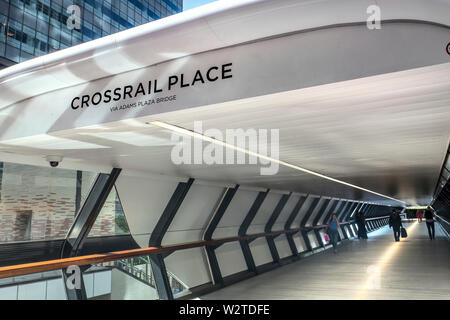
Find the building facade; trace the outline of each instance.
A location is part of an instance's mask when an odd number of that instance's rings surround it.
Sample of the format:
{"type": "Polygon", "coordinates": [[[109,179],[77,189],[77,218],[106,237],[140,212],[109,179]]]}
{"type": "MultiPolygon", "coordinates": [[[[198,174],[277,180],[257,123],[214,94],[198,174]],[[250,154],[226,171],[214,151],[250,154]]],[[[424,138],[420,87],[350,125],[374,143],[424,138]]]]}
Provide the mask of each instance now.
{"type": "Polygon", "coordinates": [[[182,11],[182,0],[85,0],[0,0],[0,69],[36,57],[108,35],[168,16],[182,11]]]}
{"type": "MultiPolygon", "coordinates": [[[[86,0],[0,0],[0,69],[49,53],[92,40],[168,16],[182,11],[182,0],[86,0]]],[[[95,177],[95,173],[45,168],[0,162],[0,238],[0,243],[57,239],[63,240],[72,223],[75,215],[86,196],[95,177]]],[[[118,197],[113,189],[101,214],[89,236],[107,236],[128,233],[126,221],[118,197]]]]}

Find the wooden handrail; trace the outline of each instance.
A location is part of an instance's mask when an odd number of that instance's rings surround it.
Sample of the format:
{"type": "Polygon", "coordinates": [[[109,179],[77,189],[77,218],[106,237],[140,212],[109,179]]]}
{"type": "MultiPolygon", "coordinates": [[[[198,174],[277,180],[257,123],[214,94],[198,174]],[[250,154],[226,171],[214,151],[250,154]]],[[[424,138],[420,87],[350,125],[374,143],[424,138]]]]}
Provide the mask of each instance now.
{"type": "Polygon", "coordinates": [[[82,265],[95,264],[133,257],[142,256],[161,253],[206,246],[210,246],[229,242],[253,239],[262,237],[278,235],[288,233],[296,233],[301,229],[295,229],[283,230],[266,233],[261,233],[243,236],[230,237],[205,241],[199,241],[187,243],[172,245],[161,247],[152,247],[120,251],[98,254],[87,255],[61,259],[50,260],[39,262],[8,266],[4,267],[0,267],[0,279],[10,277],[36,273],[63,269],[73,265],[82,266],[82,265]]]}
{"type": "MultiPolygon", "coordinates": [[[[198,241],[194,242],[158,247],[152,247],[120,251],[98,254],[87,255],[61,259],[50,260],[39,262],[8,266],[4,267],[0,267],[0,279],[4,278],[36,273],[63,269],[73,265],[81,266],[85,265],[102,263],[121,259],[175,251],[206,246],[212,246],[229,242],[254,239],[258,238],[290,233],[296,233],[301,230],[308,231],[316,228],[320,229],[326,227],[326,225],[319,225],[321,226],[298,228],[275,231],[267,233],[261,233],[242,236],[237,236],[218,239],[198,241]]],[[[386,217],[379,217],[374,219],[380,219],[386,217]]],[[[347,224],[352,222],[344,222],[343,224],[347,224]]]]}

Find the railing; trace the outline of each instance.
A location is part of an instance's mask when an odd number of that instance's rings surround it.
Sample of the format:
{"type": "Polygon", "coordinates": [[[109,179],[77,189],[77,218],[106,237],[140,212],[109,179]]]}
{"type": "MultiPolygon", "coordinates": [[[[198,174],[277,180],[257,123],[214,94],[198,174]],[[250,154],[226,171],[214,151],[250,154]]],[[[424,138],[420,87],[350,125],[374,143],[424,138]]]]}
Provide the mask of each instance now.
{"type": "MultiPolygon", "coordinates": [[[[145,265],[145,271],[135,266],[135,258],[131,258],[127,259],[118,260],[114,261],[114,265],[117,269],[150,286],[156,289],[156,284],[151,269],[149,261],[141,258],[140,261],[144,263],[138,265],[145,265]]],[[[171,287],[174,293],[178,293],[184,291],[186,288],[171,272],[167,271],[168,276],[171,287]]]]}
{"type": "MultiPolygon", "coordinates": [[[[80,266],[94,264],[100,264],[117,260],[149,255],[156,254],[173,252],[179,250],[183,250],[207,246],[213,246],[230,242],[254,239],[263,237],[267,237],[285,234],[294,234],[300,231],[306,230],[307,231],[316,228],[325,228],[326,224],[312,227],[298,228],[276,231],[265,233],[260,233],[242,236],[237,236],[211,240],[205,240],[159,247],[152,247],[112,252],[100,254],[96,254],[60,259],[31,263],[2,267],[0,267],[0,278],[4,278],[35,273],[63,269],[75,265],[80,266]]],[[[378,217],[374,218],[370,218],[370,220],[377,220],[387,218],[385,217],[378,217]]],[[[352,224],[355,222],[342,222],[341,225],[352,224]]],[[[154,281],[148,277],[146,280],[154,281]]]]}
{"type": "Polygon", "coordinates": [[[434,214],[437,219],[437,220],[440,224],[443,230],[447,237],[448,238],[450,239],[450,233],[449,235],[450,229],[450,222],[446,220],[441,216],[436,214],[434,214]],[[443,223],[447,225],[448,226],[444,226],[443,223]]]}
{"type": "Polygon", "coordinates": [[[114,262],[115,267],[120,270],[128,274],[154,288],[156,288],[156,285],[153,276],[151,272],[147,272],[135,267],[131,264],[127,263],[128,258],[123,260],[118,260],[114,262]]]}
{"type": "MultiPolygon", "coordinates": [[[[315,229],[322,229],[327,227],[329,225],[317,225],[315,226],[308,226],[303,228],[303,230],[309,231],[315,229]]],[[[384,216],[380,217],[377,217],[365,219],[366,223],[368,221],[384,219],[391,217],[389,216],[384,216]]],[[[350,221],[340,222],[340,225],[344,225],[355,224],[357,220],[354,220],[350,221]]]]}

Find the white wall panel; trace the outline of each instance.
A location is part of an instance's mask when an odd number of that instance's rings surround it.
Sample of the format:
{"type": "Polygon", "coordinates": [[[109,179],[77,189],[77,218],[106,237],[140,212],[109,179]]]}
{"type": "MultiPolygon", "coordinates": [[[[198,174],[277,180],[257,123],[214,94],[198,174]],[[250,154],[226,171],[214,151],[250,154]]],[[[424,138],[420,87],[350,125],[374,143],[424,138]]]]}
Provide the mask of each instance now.
{"type": "Polygon", "coordinates": [[[345,239],[343,235],[343,228],[341,225],[341,228],[338,228],[339,235],[341,240],[345,239]]]}
{"type": "Polygon", "coordinates": [[[314,199],[319,198],[319,196],[311,195],[309,195],[305,201],[298,214],[292,225],[292,228],[298,228],[299,226],[301,221],[305,215],[310,206],[311,206],[314,199]]]}
{"type": "Polygon", "coordinates": [[[249,227],[248,234],[264,232],[265,226],[282,196],[282,194],[269,191],[269,192],[263,202],[251,224],[251,232],[249,227]]]}
{"type": "Polygon", "coordinates": [[[284,229],[284,225],[287,220],[298,202],[300,198],[300,195],[296,194],[292,194],[289,198],[283,209],[280,214],[273,227],[272,230],[280,230],[284,229]]]}
{"type": "Polygon", "coordinates": [[[250,243],[250,247],[253,258],[256,266],[259,266],[273,261],[265,236],[260,238],[258,238],[250,243]]]}
{"type": "Polygon", "coordinates": [[[201,240],[203,232],[222,195],[224,191],[224,188],[207,185],[196,184],[194,180],[194,182],[181,205],[164,238],[162,244],[164,245],[201,240]]]}
{"type": "Polygon", "coordinates": [[[357,230],[355,229],[353,225],[350,225],[350,227],[354,234],[357,234],[357,230]]]}
{"type": "Polygon", "coordinates": [[[235,236],[238,234],[238,230],[248,212],[250,208],[254,202],[259,192],[255,191],[247,190],[240,188],[236,193],[224,214],[217,228],[213,235],[213,238],[220,238],[215,235],[221,233],[221,237],[225,236],[235,236]],[[226,235],[224,230],[219,230],[226,227],[226,235]]]}
{"type": "Polygon", "coordinates": [[[282,258],[287,257],[292,255],[292,251],[291,250],[287,239],[285,235],[281,235],[276,238],[275,239],[275,244],[280,258],[282,258]]]}
{"type": "Polygon", "coordinates": [[[307,248],[303,238],[300,233],[296,233],[294,237],[293,238],[297,248],[297,251],[300,253],[306,250],[307,250],[307,248]]]}
{"type": "Polygon", "coordinates": [[[178,181],[174,180],[132,176],[120,175],[116,182],[116,186],[132,236],[141,247],[148,247],[151,232],[155,226],[163,211],[178,185],[178,181]]]}
{"type": "Polygon", "coordinates": [[[330,199],[329,197],[322,197],[314,209],[311,215],[307,221],[305,225],[306,226],[310,226],[312,225],[314,220],[319,213],[320,215],[320,213],[324,206],[326,201],[330,199]]]}
{"type": "Polygon", "coordinates": [[[219,247],[216,251],[217,258],[221,271],[223,277],[237,273],[242,271],[247,270],[247,267],[239,242],[230,242],[232,243],[227,243],[219,247]]]}
{"type": "Polygon", "coordinates": [[[324,229],[320,230],[319,229],[319,233],[322,240],[325,245],[327,244],[327,243],[324,238],[325,233],[324,229]]]}
{"type": "Polygon", "coordinates": [[[320,246],[319,245],[319,244],[314,232],[315,231],[311,231],[307,233],[307,235],[310,241],[312,248],[315,249],[320,246]]]}
{"type": "MultiPolygon", "coordinates": [[[[339,202],[336,207],[333,211],[333,214],[336,214],[338,217],[338,215],[344,207],[346,202],[343,200],[339,200],[339,202]]],[[[324,224],[328,223],[326,221],[322,221],[323,225],[324,224]]],[[[332,215],[331,214],[330,219],[332,219],[332,215]]]]}
{"type": "Polygon", "coordinates": [[[206,259],[204,255],[203,248],[194,248],[190,249],[177,251],[165,258],[166,268],[190,288],[207,283],[211,281],[210,274],[206,259]]]}
{"type": "MultiPolygon", "coordinates": [[[[337,199],[332,199],[328,204],[323,214],[319,220],[318,223],[320,225],[324,224],[324,220],[325,218],[328,214],[332,208],[339,200],[337,199]]],[[[334,211],[336,208],[333,210],[334,211]]]]}
{"type": "Polygon", "coordinates": [[[233,236],[237,236],[238,231],[237,230],[236,226],[230,226],[228,227],[221,227],[216,228],[213,234],[213,239],[218,239],[233,236]]]}

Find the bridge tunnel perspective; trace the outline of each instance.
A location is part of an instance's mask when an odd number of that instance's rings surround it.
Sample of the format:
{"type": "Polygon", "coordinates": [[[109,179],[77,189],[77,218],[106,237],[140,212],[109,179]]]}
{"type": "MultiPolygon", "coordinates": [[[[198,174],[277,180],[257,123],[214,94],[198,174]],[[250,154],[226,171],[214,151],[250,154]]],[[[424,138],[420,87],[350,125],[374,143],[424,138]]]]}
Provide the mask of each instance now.
{"type": "Polygon", "coordinates": [[[448,300],[450,296],[450,53],[446,49],[450,33],[450,1],[407,1],[409,10],[395,0],[379,1],[382,11],[381,28],[371,29],[366,22],[369,1],[351,0],[340,6],[337,1],[249,0],[241,1],[220,1],[8,67],[0,71],[0,299],[123,300],[212,300],[421,299],[448,300]]]}

